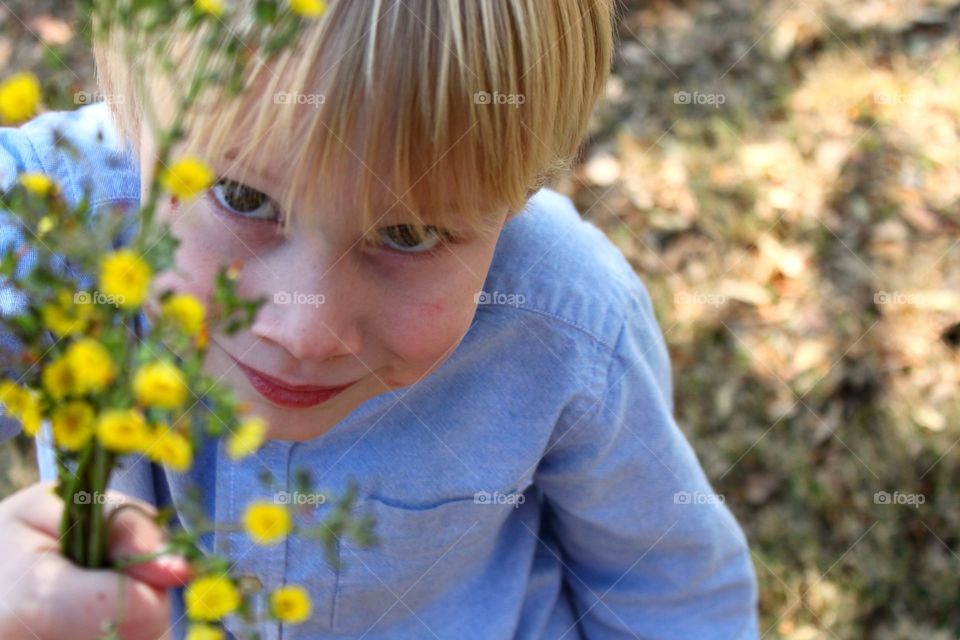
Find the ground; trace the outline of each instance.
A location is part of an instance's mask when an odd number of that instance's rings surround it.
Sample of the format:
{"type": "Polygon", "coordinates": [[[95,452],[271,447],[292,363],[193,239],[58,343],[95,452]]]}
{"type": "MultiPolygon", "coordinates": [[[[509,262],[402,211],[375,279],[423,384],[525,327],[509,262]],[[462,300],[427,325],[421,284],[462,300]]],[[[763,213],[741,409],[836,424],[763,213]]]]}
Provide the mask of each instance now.
{"type": "MultiPolygon", "coordinates": [[[[583,214],[612,237],[648,285],[671,351],[678,417],[716,489],[745,526],[761,586],[762,633],[766,639],[944,639],[960,637],[960,512],[956,489],[960,481],[960,234],[960,48],[960,0],[628,0],[622,2],[616,67],[574,172],[557,187],[572,196],[583,214]]],[[[8,0],[0,5],[0,69],[30,68],[41,75],[54,108],[71,108],[94,91],[92,64],[67,2],[8,0]]],[[[19,440],[0,447],[0,495],[34,479],[31,443],[19,440]]]]}

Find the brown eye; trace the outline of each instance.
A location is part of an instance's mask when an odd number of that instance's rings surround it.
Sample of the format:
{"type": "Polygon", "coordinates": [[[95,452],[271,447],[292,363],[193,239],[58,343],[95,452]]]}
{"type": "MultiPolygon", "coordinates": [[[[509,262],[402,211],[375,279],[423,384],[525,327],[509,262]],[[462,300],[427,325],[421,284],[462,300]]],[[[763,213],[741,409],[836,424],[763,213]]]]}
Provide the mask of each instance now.
{"type": "Polygon", "coordinates": [[[389,248],[398,251],[408,253],[425,253],[432,249],[443,240],[443,232],[433,227],[404,224],[380,228],[378,234],[383,244],[389,248]]]}
{"type": "Polygon", "coordinates": [[[218,204],[227,211],[242,217],[265,220],[274,220],[278,218],[275,203],[265,194],[235,181],[221,178],[212,188],[212,192],[218,204]]]}

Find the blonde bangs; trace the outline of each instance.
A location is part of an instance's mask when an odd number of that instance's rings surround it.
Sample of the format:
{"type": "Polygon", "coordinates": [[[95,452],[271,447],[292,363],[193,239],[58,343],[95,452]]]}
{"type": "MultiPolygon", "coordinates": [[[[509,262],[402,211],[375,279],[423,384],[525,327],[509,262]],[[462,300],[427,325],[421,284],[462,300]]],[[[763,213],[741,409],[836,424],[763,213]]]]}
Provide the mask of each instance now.
{"type": "MultiPolygon", "coordinates": [[[[281,180],[269,192],[291,216],[310,203],[334,203],[345,215],[360,216],[364,229],[371,232],[383,217],[470,233],[492,229],[502,211],[519,212],[531,194],[569,168],[587,128],[592,108],[608,77],[612,46],[613,0],[332,0],[324,17],[306,23],[294,48],[251,63],[243,96],[233,99],[218,91],[208,91],[186,117],[186,143],[177,153],[192,154],[213,162],[230,152],[233,166],[264,166],[263,157],[282,163],[268,168],[281,180]]],[[[120,129],[136,141],[147,116],[144,106],[158,110],[160,122],[168,124],[188,71],[203,63],[205,27],[180,32],[162,50],[175,61],[176,77],[164,77],[156,63],[132,70],[114,33],[96,50],[100,85],[105,94],[128,96],[111,104],[120,129]]],[[[233,3],[236,15],[253,16],[252,0],[233,3]]],[[[240,20],[229,23],[235,33],[246,33],[250,23],[240,20]]]]}

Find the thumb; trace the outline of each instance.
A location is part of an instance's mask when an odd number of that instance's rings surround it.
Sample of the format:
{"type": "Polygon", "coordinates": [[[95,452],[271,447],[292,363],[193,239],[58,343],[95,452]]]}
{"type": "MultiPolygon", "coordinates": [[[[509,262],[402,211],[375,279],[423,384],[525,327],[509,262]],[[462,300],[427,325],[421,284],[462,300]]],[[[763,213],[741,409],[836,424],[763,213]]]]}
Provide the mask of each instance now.
{"type": "MultiPolygon", "coordinates": [[[[163,549],[168,541],[167,534],[153,521],[156,511],[151,505],[129,497],[124,496],[111,512],[112,520],[108,536],[108,556],[112,562],[143,554],[155,553],[163,549]]],[[[191,568],[184,557],[174,554],[167,554],[146,562],[132,564],[121,569],[122,572],[154,587],[163,588],[182,586],[190,579],[191,568]]]]}

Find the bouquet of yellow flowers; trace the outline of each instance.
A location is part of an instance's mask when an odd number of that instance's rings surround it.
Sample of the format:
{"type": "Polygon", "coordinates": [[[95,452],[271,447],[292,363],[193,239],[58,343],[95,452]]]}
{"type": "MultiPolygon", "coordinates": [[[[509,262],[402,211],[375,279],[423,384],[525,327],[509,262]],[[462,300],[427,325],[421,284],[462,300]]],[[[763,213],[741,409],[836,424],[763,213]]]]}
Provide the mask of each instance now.
{"type": "MultiPolygon", "coordinates": [[[[203,438],[225,438],[228,455],[237,460],[254,453],[264,440],[268,425],[201,369],[210,333],[218,330],[230,335],[249,326],[265,299],[246,299],[236,293],[240,264],[221,265],[209,305],[191,295],[170,290],[159,293],[149,335],[144,335],[136,316],[149,308],[155,275],[171,266],[178,242],[165,225],[153,224],[153,214],[162,195],[188,201],[210,188],[214,172],[199,158],[170,158],[175,143],[184,135],[182,115],[195,103],[205,84],[218,83],[239,95],[245,61],[241,50],[233,55],[209,56],[209,66],[187,83],[176,120],[160,132],[155,177],[137,215],[141,225],[132,246],[114,249],[122,220],[91,209],[87,200],[71,206],[53,178],[40,172],[18,175],[15,186],[0,196],[0,209],[13,214],[28,241],[0,255],[0,280],[19,291],[27,302],[22,313],[0,320],[22,347],[0,381],[0,404],[7,415],[18,420],[26,434],[40,437],[48,421],[58,464],[57,492],[65,506],[60,530],[63,555],[82,567],[116,569],[172,552],[187,557],[195,576],[183,593],[192,638],[223,638],[222,619],[234,613],[253,623],[254,598],[267,597],[269,614],[289,624],[307,620],[311,606],[305,588],[288,584],[268,594],[259,593],[256,577],[231,576],[229,558],[203,553],[195,541],[206,532],[225,529],[245,531],[256,544],[273,545],[295,532],[319,540],[332,564],[338,537],[351,534],[364,544],[372,543],[372,521],[350,517],[354,489],[338,500],[326,521],[312,528],[299,525],[291,506],[260,501],[247,506],[241,524],[207,523],[200,508],[191,514],[191,531],[174,531],[164,551],[116,561],[108,559],[106,532],[120,508],[107,512],[102,500],[118,462],[126,456],[142,456],[179,473],[189,470],[203,438]],[[32,253],[31,269],[24,275],[23,263],[32,253]],[[92,273],[93,283],[74,276],[92,273]]],[[[101,31],[107,31],[113,19],[157,32],[186,13],[192,25],[206,24],[212,33],[224,36],[226,5],[222,0],[89,0],[81,2],[101,31]]],[[[243,35],[246,42],[258,42],[266,53],[279,50],[294,40],[299,22],[320,16],[325,9],[322,0],[257,1],[252,31],[243,35]]],[[[43,96],[38,80],[30,74],[18,73],[0,83],[0,121],[15,125],[36,115],[43,96]]],[[[297,482],[308,492],[309,474],[299,473],[297,482]]],[[[168,520],[172,512],[162,509],[157,519],[168,520]]],[[[118,637],[107,628],[104,637],[118,637]]]]}

